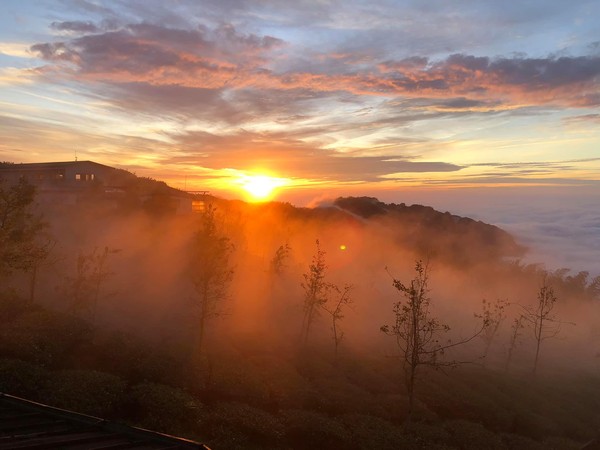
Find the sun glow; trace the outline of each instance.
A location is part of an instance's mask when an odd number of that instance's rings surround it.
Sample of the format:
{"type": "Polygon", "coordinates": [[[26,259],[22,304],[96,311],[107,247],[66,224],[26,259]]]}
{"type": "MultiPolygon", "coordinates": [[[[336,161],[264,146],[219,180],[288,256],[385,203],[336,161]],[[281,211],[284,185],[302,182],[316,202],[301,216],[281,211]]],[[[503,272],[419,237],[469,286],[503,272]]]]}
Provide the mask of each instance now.
{"type": "Polygon", "coordinates": [[[265,175],[244,175],[239,178],[239,183],[242,188],[248,195],[250,200],[255,201],[261,201],[266,200],[272,197],[276,189],[287,184],[286,180],[282,178],[278,178],[265,175]]]}

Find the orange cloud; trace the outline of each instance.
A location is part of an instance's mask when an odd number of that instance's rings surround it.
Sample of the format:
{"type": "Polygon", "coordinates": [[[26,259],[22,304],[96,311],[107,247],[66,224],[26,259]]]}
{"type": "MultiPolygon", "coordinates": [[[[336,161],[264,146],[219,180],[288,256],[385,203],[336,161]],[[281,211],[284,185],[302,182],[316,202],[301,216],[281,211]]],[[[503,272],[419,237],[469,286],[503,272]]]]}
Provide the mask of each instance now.
{"type": "MultiPolygon", "coordinates": [[[[485,100],[518,105],[546,105],[590,106],[600,104],[599,95],[600,56],[529,58],[493,58],[456,54],[439,61],[417,56],[396,61],[390,60],[377,63],[361,54],[334,54],[322,59],[319,70],[285,69],[282,63],[277,71],[271,67],[282,62],[277,52],[286,44],[275,37],[239,34],[232,25],[223,25],[213,30],[202,28],[191,30],[176,29],[143,23],[128,26],[118,30],[84,35],[64,42],[40,43],[31,47],[41,58],[59,67],[60,74],[69,73],[74,79],[108,83],[145,83],[157,86],[179,86],[202,89],[241,89],[245,88],[286,90],[305,89],[326,94],[345,92],[357,95],[418,98],[425,97],[441,99],[460,97],[472,101],[485,100]]],[[[65,24],[54,26],[85,32],[91,24],[65,24]]]]}

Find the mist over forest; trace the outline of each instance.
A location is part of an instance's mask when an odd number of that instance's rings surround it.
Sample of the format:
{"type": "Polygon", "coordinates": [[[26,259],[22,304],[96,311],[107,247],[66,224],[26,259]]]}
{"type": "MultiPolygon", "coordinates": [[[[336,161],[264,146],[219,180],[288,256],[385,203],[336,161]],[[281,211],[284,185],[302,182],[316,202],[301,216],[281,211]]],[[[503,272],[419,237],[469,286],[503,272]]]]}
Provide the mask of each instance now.
{"type": "Polygon", "coordinates": [[[202,212],[176,214],[166,203],[135,200],[111,201],[91,193],[74,204],[44,203],[26,186],[11,188],[3,185],[0,206],[2,214],[0,280],[0,391],[53,405],[202,441],[213,448],[476,448],[521,449],[576,448],[596,437],[600,422],[600,279],[582,271],[546,270],[543,264],[523,263],[528,250],[499,227],[421,205],[387,204],[370,197],[344,197],[309,209],[282,202],[252,203],[201,196],[202,212]],[[417,300],[423,302],[423,348],[414,350],[404,328],[417,300]]]}

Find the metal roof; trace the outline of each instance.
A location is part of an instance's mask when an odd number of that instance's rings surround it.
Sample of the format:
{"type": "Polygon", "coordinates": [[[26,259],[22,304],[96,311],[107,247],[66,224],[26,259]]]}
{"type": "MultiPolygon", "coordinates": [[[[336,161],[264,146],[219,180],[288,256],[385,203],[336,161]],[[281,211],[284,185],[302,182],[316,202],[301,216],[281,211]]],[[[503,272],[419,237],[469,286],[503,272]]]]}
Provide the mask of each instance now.
{"type": "Polygon", "coordinates": [[[0,450],[11,449],[33,450],[39,449],[90,450],[136,449],[134,450],[151,449],[158,450],[193,449],[210,450],[207,446],[200,443],[181,438],[124,425],[94,417],[68,411],[33,402],[6,394],[0,393],[0,450]]]}
{"type": "Polygon", "coordinates": [[[16,163],[0,164],[0,170],[15,171],[45,169],[51,169],[62,168],[71,166],[76,167],[76,166],[93,165],[107,169],[118,170],[113,167],[109,166],[89,160],[77,160],[75,161],[42,162],[30,163],[16,163]]]}

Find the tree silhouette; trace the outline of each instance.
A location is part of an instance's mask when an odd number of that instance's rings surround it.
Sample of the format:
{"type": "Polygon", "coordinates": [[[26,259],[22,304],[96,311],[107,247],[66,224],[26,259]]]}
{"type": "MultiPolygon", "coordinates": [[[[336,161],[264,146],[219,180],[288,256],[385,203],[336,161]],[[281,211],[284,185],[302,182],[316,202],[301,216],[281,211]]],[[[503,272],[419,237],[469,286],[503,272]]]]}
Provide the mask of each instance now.
{"type": "Polygon", "coordinates": [[[341,290],[338,286],[331,286],[339,296],[333,301],[331,305],[327,302],[321,306],[330,316],[332,321],[332,325],[331,329],[333,334],[334,346],[334,355],[337,361],[339,345],[345,333],[339,329],[339,322],[344,318],[343,311],[344,308],[352,303],[352,299],[350,297],[350,293],[354,286],[346,284],[341,290]]]}
{"type": "Polygon", "coordinates": [[[278,276],[283,274],[287,266],[287,260],[289,259],[291,251],[291,247],[287,241],[284,245],[279,246],[275,253],[275,254],[270,263],[270,272],[278,276]]]}
{"type": "Polygon", "coordinates": [[[107,280],[114,274],[108,267],[108,257],[119,252],[119,249],[112,249],[106,246],[101,250],[95,248],[89,253],[80,252],[77,259],[76,266],[76,272],[74,276],[68,280],[68,293],[70,296],[70,310],[76,314],[83,312],[88,313],[93,324],[95,319],[99,298],[104,295],[102,291],[107,280]]]}
{"type": "Polygon", "coordinates": [[[332,284],[325,282],[325,273],[327,269],[325,262],[325,253],[320,246],[319,240],[316,240],[316,252],[313,257],[308,272],[303,274],[304,282],[301,283],[305,293],[303,307],[304,312],[302,325],[301,340],[303,344],[307,343],[311,327],[315,319],[319,313],[319,309],[327,302],[329,293],[332,288],[332,284]]]}
{"type": "Polygon", "coordinates": [[[557,315],[553,313],[557,300],[553,287],[548,284],[546,275],[544,276],[542,285],[539,290],[537,296],[537,301],[534,306],[524,306],[525,313],[523,317],[530,325],[533,331],[536,345],[536,349],[532,373],[536,374],[538,366],[541,344],[545,340],[555,337],[560,333],[562,324],[566,323],[559,320],[557,315]]]}
{"type": "Polygon", "coordinates": [[[38,274],[41,267],[55,264],[58,260],[58,258],[49,258],[56,245],[57,241],[51,236],[42,232],[36,239],[30,255],[31,256],[30,261],[27,265],[27,271],[30,275],[29,286],[29,303],[32,304],[35,300],[38,274]]]}
{"type": "Polygon", "coordinates": [[[229,286],[233,278],[234,271],[230,265],[230,258],[233,248],[231,241],[228,237],[222,234],[217,225],[216,208],[210,203],[203,212],[198,230],[194,234],[191,247],[190,274],[195,293],[195,304],[198,310],[197,319],[197,331],[195,351],[196,357],[201,355],[207,323],[210,319],[220,316],[223,312],[222,303],[226,298],[229,286]]]}
{"type": "Polygon", "coordinates": [[[515,351],[519,343],[519,339],[521,335],[520,331],[524,328],[523,322],[525,317],[521,314],[519,317],[514,319],[511,328],[511,332],[509,341],[509,345],[507,355],[507,359],[505,365],[505,371],[508,371],[511,362],[515,351]]]}
{"type": "Polygon", "coordinates": [[[450,327],[433,316],[430,309],[429,286],[429,266],[418,260],[415,265],[415,276],[408,285],[393,277],[393,286],[399,291],[403,298],[395,303],[393,307],[394,324],[390,327],[389,325],[382,325],[381,331],[394,337],[400,350],[405,372],[405,378],[408,397],[408,409],[407,420],[411,420],[414,404],[415,387],[419,366],[429,366],[437,369],[456,366],[464,362],[453,360],[443,361],[439,359],[447,349],[467,343],[482,333],[488,323],[484,320],[480,329],[470,337],[454,343],[447,339],[446,344],[441,344],[441,337],[450,331],[450,327]]]}
{"type": "Polygon", "coordinates": [[[17,270],[26,271],[30,269],[33,262],[37,261],[36,256],[37,245],[35,241],[36,235],[47,226],[39,216],[35,215],[31,210],[35,195],[35,187],[22,178],[18,183],[6,187],[0,180],[0,276],[6,276],[17,270]]]}
{"type": "Polygon", "coordinates": [[[484,299],[482,301],[482,313],[475,316],[482,319],[487,325],[479,337],[484,341],[484,352],[483,357],[486,358],[488,356],[489,350],[502,323],[506,317],[505,309],[509,304],[507,300],[498,299],[493,303],[484,299]]]}

